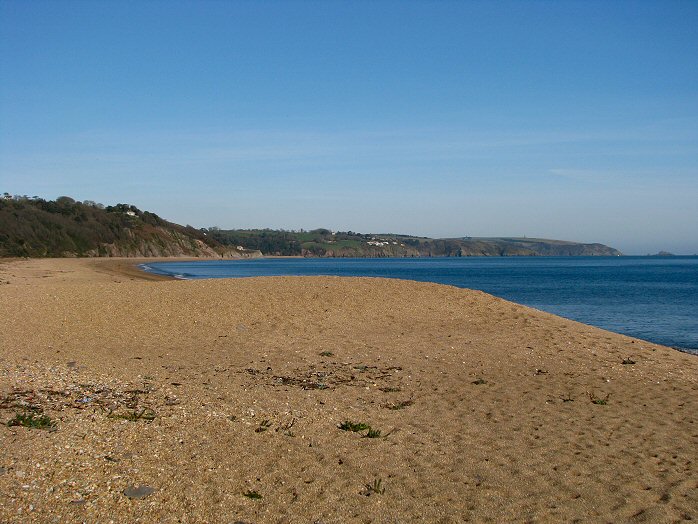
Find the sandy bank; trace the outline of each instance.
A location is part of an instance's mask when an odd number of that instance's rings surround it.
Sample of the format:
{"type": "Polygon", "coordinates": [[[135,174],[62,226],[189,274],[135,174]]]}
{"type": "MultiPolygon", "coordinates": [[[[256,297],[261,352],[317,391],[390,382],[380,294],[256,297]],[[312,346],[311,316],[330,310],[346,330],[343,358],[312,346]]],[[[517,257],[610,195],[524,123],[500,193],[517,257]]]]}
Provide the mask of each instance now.
{"type": "Polygon", "coordinates": [[[52,284],[81,282],[85,283],[108,282],[120,282],[137,280],[154,281],[172,280],[172,278],[145,272],[137,268],[140,264],[157,261],[174,261],[203,260],[207,259],[179,258],[125,258],[114,257],[110,258],[38,259],[0,259],[0,282],[8,282],[12,284],[28,284],[33,285],[40,279],[48,279],[52,284]]]}
{"type": "Polygon", "coordinates": [[[357,522],[574,521],[673,522],[698,517],[698,357],[565,320],[477,292],[432,284],[380,279],[311,277],[194,281],[141,281],[152,276],[133,272],[134,260],[21,260],[0,263],[0,299],[0,423],[35,408],[52,418],[55,431],[0,425],[0,522],[357,522]],[[364,422],[382,433],[377,439],[337,428],[343,421],[364,422]],[[140,500],[123,495],[128,486],[149,486],[155,491],[140,500]]]}

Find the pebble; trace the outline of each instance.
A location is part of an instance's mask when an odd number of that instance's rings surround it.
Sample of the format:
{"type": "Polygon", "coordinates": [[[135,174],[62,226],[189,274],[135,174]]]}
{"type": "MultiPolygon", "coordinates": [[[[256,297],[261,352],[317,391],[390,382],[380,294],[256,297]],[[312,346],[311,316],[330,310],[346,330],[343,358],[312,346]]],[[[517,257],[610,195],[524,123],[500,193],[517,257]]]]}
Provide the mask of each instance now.
{"type": "Polygon", "coordinates": [[[145,485],[141,486],[135,486],[131,485],[126,488],[123,492],[125,496],[131,499],[143,499],[149,496],[154,493],[156,489],[145,485]]]}

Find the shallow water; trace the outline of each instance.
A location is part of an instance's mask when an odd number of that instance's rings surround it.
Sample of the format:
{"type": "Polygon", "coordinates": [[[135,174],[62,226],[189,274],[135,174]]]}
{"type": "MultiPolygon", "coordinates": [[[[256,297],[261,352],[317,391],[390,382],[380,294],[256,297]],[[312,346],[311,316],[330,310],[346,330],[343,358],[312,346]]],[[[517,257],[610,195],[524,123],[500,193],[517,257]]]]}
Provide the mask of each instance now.
{"type": "Polygon", "coordinates": [[[264,276],[319,275],[385,277],[434,282],[484,291],[503,298],[588,324],[654,342],[698,353],[698,256],[685,257],[501,257],[386,259],[270,259],[152,263],[142,266],[148,271],[190,279],[264,276]]]}

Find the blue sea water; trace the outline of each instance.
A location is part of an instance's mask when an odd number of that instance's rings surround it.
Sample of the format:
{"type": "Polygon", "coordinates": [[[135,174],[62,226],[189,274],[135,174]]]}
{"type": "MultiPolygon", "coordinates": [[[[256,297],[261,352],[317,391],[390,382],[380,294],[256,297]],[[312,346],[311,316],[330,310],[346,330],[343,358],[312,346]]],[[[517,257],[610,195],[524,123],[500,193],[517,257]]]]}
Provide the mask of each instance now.
{"type": "Polygon", "coordinates": [[[147,271],[189,279],[267,276],[313,275],[359,276],[397,278],[433,282],[484,291],[499,297],[605,329],[692,352],[698,354],[698,256],[684,257],[503,257],[384,259],[301,259],[268,259],[153,263],[142,266],[147,271]]]}

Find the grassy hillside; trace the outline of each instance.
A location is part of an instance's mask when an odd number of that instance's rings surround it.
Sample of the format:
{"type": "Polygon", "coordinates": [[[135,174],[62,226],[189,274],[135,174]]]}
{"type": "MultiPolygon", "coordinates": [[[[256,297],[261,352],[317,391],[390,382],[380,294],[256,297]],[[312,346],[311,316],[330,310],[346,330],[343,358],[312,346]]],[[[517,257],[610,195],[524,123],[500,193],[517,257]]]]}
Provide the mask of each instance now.
{"type": "Polygon", "coordinates": [[[54,201],[22,196],[11,196],[6,193],[0,200],[0,256],[9,257],[125,256],[239,256],[239,250],[232,250],[209,237],[206,233],[189,226],[184,227],[167,221],[154,214],[127,204],[107,206],[88,201],[79,202],[69,197],[60,197],[54,201]]]}
{"type": "Polygon", "coordinates": [[[210,236],[223,244],[241,246],[250,249],[256,249],[267,255],[334,257],[417,257],[482,256],[618,256],[621,252],[601,244],[588,244],[556,240],[517,238],[472,238],[438,239],[392,234],[364,234],[352,232],[335,232],[325,229],[318,229],[310,231],[256,230],[223,230],[212,228],[208,230],[210,236]]]}
{"type": "Polygon", "coordinates": [[[54,201],[34,197],[5,195],[0,198],[0,257],[122,256],[200,256],[233,258],[266,255],[321,257],[449,257],[472,256],[564,256],[621,255],[617,250],[601,244],[587,244],[555,240],[516,238],[471,238],[439,239],[392,234],[363,234],[350,231],[337,233],[326,229],[294,231],[262,229],[254,230],[223,230],[219,228],[197,229],[168,222],[156,215],[127,204],[108,206],[89,201],[79,202],[69,197],[60,197],[54,201]]]}

